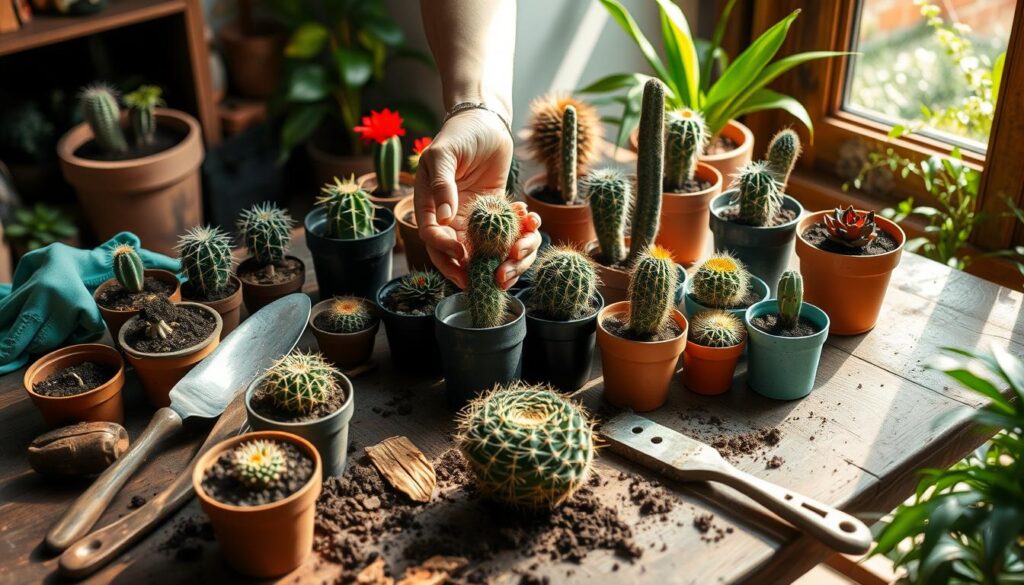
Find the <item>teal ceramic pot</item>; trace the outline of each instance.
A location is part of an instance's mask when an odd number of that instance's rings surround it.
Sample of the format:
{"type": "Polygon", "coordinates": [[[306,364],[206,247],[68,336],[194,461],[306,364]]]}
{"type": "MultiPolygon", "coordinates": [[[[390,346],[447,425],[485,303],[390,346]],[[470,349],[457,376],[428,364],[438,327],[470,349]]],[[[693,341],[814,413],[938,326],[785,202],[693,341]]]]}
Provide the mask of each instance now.
{"type": "MultiPolygon", "coordinates": [[[[692,284],[692,279],[688,279],[685,284],[684,305],[686,318],[692,320],[697,313],[711,309],[711,307],[704,306],[698,302],[693,298],[691,290],[692,284]]],[[[755,276],[751,275],[751,280],[752,286],[762,302],[769,298],[769,288],[765,281],[755,276]]],[[[728,309],[727,311],[742,320],[748,308],[740,308],[738,309],[728,309]]]]}
{"type": "Polygon", "coordinates": [[[822,349],[828,335],[830,321],[826,313],[814,305],[803,303],[800,314],[821,329],[813,335],[801,337],[781,337],[766,333],[752,325],[752,320],[761,315],[779,312],[777,300],[760,301],[746,310],[744,318],[748,335],[747,382],[750,387],[761,395],[777,400],[790,400],[802,398],[808,395],[813,387],[822,349]]]}

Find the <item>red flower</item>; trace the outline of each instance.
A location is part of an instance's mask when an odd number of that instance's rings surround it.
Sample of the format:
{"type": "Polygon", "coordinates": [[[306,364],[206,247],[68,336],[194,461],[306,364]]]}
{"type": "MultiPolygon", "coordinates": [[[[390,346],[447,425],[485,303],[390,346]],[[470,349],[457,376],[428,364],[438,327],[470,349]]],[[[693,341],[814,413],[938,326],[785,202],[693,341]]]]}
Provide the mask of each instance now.
{"type": "Polygon", "coordinates": [[[398,112],[385,108],[381,111],[371,111],[371,115],[362,117],[362,125],[354,127],[354,131],[358,133],[364,141],[382,144],[392,137],[405,136],[405,130],[402,126],[403,120],[398,112]]]}
{"type": "Polygon", "coordinates": [[[418,155],[422,153],[432,142],[432,137],[422,137],[414,140],[413,149],[414,153],[418,155]]]}

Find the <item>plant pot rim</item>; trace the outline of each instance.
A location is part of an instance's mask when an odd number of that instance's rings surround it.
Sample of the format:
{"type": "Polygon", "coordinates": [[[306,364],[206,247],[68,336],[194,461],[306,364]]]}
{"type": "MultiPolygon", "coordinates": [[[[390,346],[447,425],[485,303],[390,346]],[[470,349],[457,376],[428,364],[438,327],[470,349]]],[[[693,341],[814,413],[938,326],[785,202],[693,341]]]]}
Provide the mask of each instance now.
{"type": "MultiPolygon", "coordinates": [[[[116,277],[112,277],[103,281],[95,290],[93,294],[93,299],[96,304],[101,310],[114,314],[134,314],[138,312],[138,309],[113,309],[100,305],[98,298],[99,293],[117,282],[116,277]]],[[[148,276],[155,277],[164,277],[157,279],[167,282],[172,281],[176,283],[176,289],[168,296],[170,297],[181,290],[181,281],[176,274],[167,270],[146,268],[143,273],[144,277],[148,276]]]]}
{"type": "Polygon", "coordinates": [[[698,161],[695,173],[695,177],[700,177],[702,173],[715,180],[709,180],[710,185],[707,188],[692,192],[680,192],[663,190],[663,196],[684,198],[697,197],[705,197],[722,186],[724,180],[721,173],[714,167],[702,161],[698,161]]]}
{"type": "Polygon", "coordinates": [[[44,355],[31,364],[23,375],[23,385],[27,392],[35,399],[57,403],[90,397],[108,390],[119,382],[123,385],[125,370],[124,360],[118,351],[113,347],[99,343],[82,343],[59,348],[44,355]],[[71,355],[81,355],[82,359],[74,365],[89,361],[89,355],[105,354],[109,357],[116,359],[118,366],[117,370],[107,381],[92,389],[73,395],[58,397],[39,394],[34,389],[34,382],[40,369],[45,366],[55,361],[71,355]]]}
{"type": "Polygon", "coordinates": [[[713,347],[703,345],[687,337],[687,341],[686,350],[693,350],[699,358],[712,360],[719,359],[728,359],[735,355],[740,355],[747,342],[748,335],[744,333],[743,339],[737,344],[725,347],[713,347]],[[712,353],[716,356],[722,357],[712,357],[712,353]]]}
{"type": "MultiPolygon", "coordinates": [[[[358,331],[347,333],[334,332],[328,331],[316,326],[314,323],[316,317],[327,309],[327,305],[335,299],[333,298],[328,298],[320,301],[312,306],[308,320],[308,325],[315,333],[340,338],[354,337],[363,335],[371,331],[375,332],[379,329],[380,321],[377,317],[371,325],[358,331]]],[[[367,299],[360,297],[356,297],[360,302],[366,306],[372,311],[376,310],[375,304],[367,299]]]]}
{"type": "Polygon", "coordinates": [[[786,223],[774,226],[754,226],[740,223],[728,220],[722,217],[718,212],[722,209],[736,204],[730,202],[734,194],[738,193],[738,188],[732,188],[722,192],[721,194],[712,199],[709,205],[710,211],[712,216],[719,221],[751,230],[764,231],[784,231],[792,229],[802,221],[802,216],[804,209],[801,203],[793,197],[783,192],[783,208],[788,207],[796,212],[795,217],[786,223]]]}
{"type": "MultiPolygon", "coordinates": [[[[599,240],[595,239],[588,242],[584,247],[583,252],[591,258],[598,269],[606,270],[625,275],[629,275],[630,269],[617,266],[607,266],[598,261],[596,254],[601,250],[599,240]]],[[[685,266],[677,262],[673,258],[673,263],[676,267],[678,280],[676,285],[689,282],[690,278],[685,266]]],[[[630,237],[626,236],[625,238],[627,246],[630,241],[630,237]]]]}
{"type": "Polygon", "coordinates": [[[775,340],[780,340],[784,343],[813,340],[828,337],[831,321],[827,313],[815,305],[804,301],[801,306],[801,310],[799,316],[807,318],[819,326],[823,319],[824,325],[821,329],[813,334],[804,336],[780,336],[765,332],[753,325],[752,320],[764,313],[778,310],[778,299],[767,299],[751,305],[744,314],[744,320],[748,330],[747,339],[759,336],[775,340]]]}
{"type": "Polygon", "coordinates": [[[194,467],[192,475],[192,483],[197,496],[203,501],[226,511],[241,513],[257,513],[284,506],[302,498],[312,489],[319,486],[316,480],[318,472],[322,473],[322,462],[318,451],[308,440],[291,433],[280,431],[255,431],[234,436],[217,443],[199,458],[194,467]],[[261,439],[289,442],[301,448],[314,462],[313,472],[301,489],[286,497],[270,503],[253,506],[240,506],[228,504],[217,500],[205,492],[202,486],[202,478],[206,471],[221,454],[241,443],[261,439]]]}
{"type": "MultiPolygon", "coordinates": [[[[720,153],[710,154],[705,154],[700,157],[700,161],[718,161],[736,157],[740,152],[753,149],[753,143],[754,139],[753,132],[743,123],[735,119],[730,119],[719,133],[722,134],[728,128],[733,127],[735,130],[743,139],[734,149],[720,153]]],[[[637,152],[639,125],[630,132],[629,141],[629,145],[633,152],[637,152]]]]}
{"type": "MultiPolygon", "coordinates": [[[[397,205],[398,202],[410,196],[408,195],[395,195],[388,197],[383,197],[376,195],[372,192],[368,192],[370,199],[375,203],[397,205]]],[[[415,189],[415,176],[407,171],[400,171],[399,176],[399,185],[415,189]]],[[[357,182],[362,186],[371,179],[377,183],[377,172],[371,172],[362,175],[357,178],[357,182]]]]}
{"type": "Polygon", "coordinates": [[[334,242],[359,242],[366,241],[385,236],[395,230],[397,223],[393,211],[383,206],[375,205],[375,213],[374,222],[381,220],[387,222],[387,226],[371,235],[358,238],[348,239],[333,238],[324,234],[319,233],[310,226],[310,220],[315,216],[325,215],[326,211],[321,206],[315,206],[306,216],[303,223],[306,231],[314,236],[323,240],[334,242]]]}
{"type": "Polygon", "coordinates": [[[599,291],[595,290],[591,298],[592,305],[596,302],[596,309],[591,313],[581,318],[570,320],[553,320],[531,315],[526,305],[526,298],[532,291],[534,287],[528,286],[516,292],[515,296],[523,303],[526,317],[526,319],[544,323],[572,325],[573,324],[580,324],[597,318],[605,306],[605,302],[603,297],[599,291]]]}
{"type": "Polygon", "coordinates": [[[691,295],[693,280],[688,278],[684,287],[684,298],[688,299],[694,304],[701,308],[701,311],[707,311],[720,310],[728,312],[740,311],[745,313],[750,308],[769,299],[770,295],[770,289],[765,281],[756,275],[749,274],[751,281],[761,295],[760,299],[747,307],[740,307],[729,309],[718,309],[703,305],[691,295]]]}
{"type": "MultiPolygon", "coordinates": [[[[241,298],[242,292],[242,281],[234,274],[229,274],[229,281],[235,281],[238,285],[234,293],[214,301],[209,301],[192,299],[185,296],[183,288],[182,292],[182,302],[192,302],[201,304],[212,305],[228,301],[236,297],[241,298]]],[[[188,280],[181,284],[187,284],[188,280]]]]}
{"type": "Polygon", "coordinates": [[[133,316],[122,326],[118,333],[118,343],[128,354],[137,359],[170,359],[182,357],[193,354],[203,349],[213,342],[219,340],[223,325],[223,320],[217,311],[206,305],[195,302],[182,302],[175,305],[179,307],[190,307],[202,310],[213,316],[215,320],[215,325],[214,329],[207,338],[192,346],[171,352],[159,353],[142,352],[125,343],[125,333],[128,329],[130,324],[140,319],[140,315],[133,316]]]}
{"type": "Polygon", "coordinates": [[[168,159],[182,156],[184,152],[195,148],[200,141],[200,124],[194,117],[182,111],[166,108],[156,108],[154,112],[158,126],[169,124],[183,128],[187,131],[178,143],[162,151],[142,157],[117,161],[102,161],[83,158],[74,154],[80,147],[94,138],[93,132],[86,122],[74,126],[61,137],[57,145],[58,156],[64,164],[95,170],[118,170],[160,163],[168,159]]]}
{"type": "MultiPolygon", "coordinates": [[[[797,240],[805,247],[816,250],[821,253],[831,255],[856,262],[868,260],[888,258],[901,253],[905,245],[906,235],[903,229],[893,221],[876,214],[875,221],[880,224],[878,228],[898,241],[898,245],[895,249],[881,254],[869,255],[846,255],[824,250],[810,243],[803,237],[803,233],[813,224],[820,223],[825,214],[829,213],[828,209],[810,213],[800,219],[796,230],[797,240]]],[[[860,213],[866,213],[866,210],[854,209],[860,213]]]]}
{"type": "MultiPolygon", "coordinates": [[[[373,304],[375,304],[377,309],[383,313],[401,318],[410,319],[434,319],[433,310],[422,315],[411,315],[391,310],[384,303],[384,293],[388,291],[398,284],[403,279],[405,275],[393,278],[382,285],[375,294],[373,304]]],[[[449,297],[462,291],[457,291],[442,298],[437,304],[449,297]]],[[[434,310],[436,310],[436,304],[434,310]]]]}
{"type": "Polygon", "coordinates": [[[415,207],[414,203],[415,195],[407,195],[399,200],[395,205],[393,212],[396,222],[401,225],[411,229],[418,229],[418,225],[415,221],[415,207]],[[403,218],[409,210],[413,212],[413,222],[406,222],[403,218]],[[404,213],[399,213],[400,208],[404,213]],[[406,207],[410,208],[407,210],[404,208],[406,207]],[[409,204],[405,204],[408,200],[409,204]]]}
{"type": "Polygon", "coordinates": [[[256,418],[265,424],[287,428],[297,428],[323,424],[341,416],[350,406],[354,399],[354,387],[350,379],[338,369],[335,375],[341,383],[345,394],[345,399],[337,410],[316,419],[305,421],[282,421],[268,418],[255,411],[250,403],[253,395],[266,376],[265,372],[256,377],[249,385],[245,391],[244,402],[248,415],[256,418]]]}
{"type": "Polygon", "coordinates": [[[684,325],[680,334],[668,339],[653,341],[643,341],[627,339],[617,335],[607,330],[603,324],[604,320],[609,316],[627,313],[631,301],[627,300],[613,303],[604,307],[598,314],[597,323],[598,329],[611,338],[617,339],[627,343],[649,346],[661,345],[674,343],[687,336],[689,321],[679,310],[673,307],[671,315],[678,325],[681,320],[684,325]]]}
{"type": "Polygon", "coordinates": [[[526,308],[522,301],[516,296],[506,291],[512,302],[512,306],[519,306],[518,314],[512,319],[500,325],[488,328],[462,327],[448,323],[438,316],[438,311],[445,302],[461,295],[468,295],[464,292],[458,292],[443,299],[439,302],[435,308],[434,315],[435,320],[438,324],[448,328],[460,331],[495,331],[514,326],[518,323],[525,320],[526,314],[526,308]]]}
{"type": "Polygon", "coordinates": [[[531,190],[539,185],[544,187],[548,186],[546,173],[540,172],[528,178],[523,184],[522,193],[527,202],[528,207],[533,206],[543,208],[552,208],[556,210],[566,210],[589,209],[589,203],[581,199],[579,204],[569,205],[562,203],[552,203],[546,202],[532,195],[531,190]]]}

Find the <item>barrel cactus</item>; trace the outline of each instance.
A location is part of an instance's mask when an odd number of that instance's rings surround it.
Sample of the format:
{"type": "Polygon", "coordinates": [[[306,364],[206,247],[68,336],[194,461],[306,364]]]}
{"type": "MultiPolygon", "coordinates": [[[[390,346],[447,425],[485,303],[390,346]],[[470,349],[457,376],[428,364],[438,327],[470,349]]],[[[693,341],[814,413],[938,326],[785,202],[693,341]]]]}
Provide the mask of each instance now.
{"type": "Polygon", "coordinates": [[[716,253],[703,262],[698,268],[694,275],[690,289],[692,296],[701,304],[707,307],[722,309],[739,306],[747,294],[750,282],[750,275],[742,262],[728,253],[716,253]]]}
{"type": "Polygon", "coordinates": [[[676,191],[681,190],[685,183],[694,179],[699,157],[703,154],[708,135],[705,123],[700,114],[688,108],[671,111],[667,114],[665,124],[665,160],[664,165],[666,189],[676,191]]]}
{"type": "Polygon", "coordinates": [[[495,274],[499,266],[508,256],[512,246],[520,236],[520,217],[504,195],[483,195],[474,199],[467,221],[467,236],[472,254],[467,271],[468,280],[467,293],[471,318],[475,328],[497,327],[504,322],[509,302],[508,294],[498,286],[495,274]]]}
{"type": "Polygon", "coordinates": [[[163,106],[164,102],[161,96],[162,92],[160,86],[150,85],[144,85],[124,97],[125,104],[129,107],[129,123],[136,146],[145,146],[153,143],[156,132],[156,125],[155,108],[163,106]]]}
{"type": "Polygon", "coordinates": [[[79,97],[83,116],[93,132],[95,142],[105,152],[111,154],[120,154],[125,152],[129,149],[120,124],[120,110],[116,95],[110,87],[102,83],[98,83],[87,87],[82,90],[79,97]]]}
{"type": "Polygon", "coordinates": [[[264,202],[255,205],[248,210],[243,210],[237,223],[238,230],[244,243],[257,264],[261,266],[271,268],[283,261],[291,238],[291,228],[294,222],[287,212],[279,208],[273,202],[264,202]]]}
{"type": "Polygon", "coordinates": [[[596,292],[597,278],[593,262],[585,255],[570,247],[552,247],[543,252],[536,263],[530,300],[531,308],[554,320],[567,321],[579,319],[594,312],[592,301],[596,292]]]}
{"type": "Polygon", "coordinates": [[[798,322],[803,300],[803,284],[801,274],[797,271],[787,271],[780,278],[777,290],[777,301],[779,313],[779,324],[784,329],[794,329],[798,322]]]}
{"type": "Polygon", "coordinates": [[[287,460],[284,450],[276,443],[270,440],[253,440],[241,444],[232,451],[233,466],[232,473],[239,482],[254,489],[266,488],[278,480],[287,467],[287,460]]]}
{"type": "Polygon", "coordinates": [[[197,226],[190,229],[178,239],[177,249],[181,260],[182,271],[195,291],[208,296],[218,293],[224,289],[229,281],[232,263],[231,247],[229,237],[219,227],[197,226]]]}
{"type": "Polygon", "coordinates": [[[769,226],[782,207],[783,199],[781,188],[774,172],[767,162],[761,161],[751,161],[740,169],[732,186],[737,188],[736,200],[739,205],[738,219],[742,222],[754,226],[769,226]]]}
{"type": "Polygon", "coordinates": [[[319,354],[295,351],[277,360],[267,371],[261,386],[276,407],[296,415],[306,415],[311,413],[319,406],[326,403],[339,392],[337,380],[338,372],[319,354]]]}
{"type": "Polygon", "coordinates": [[[438,272],[431,270],[425,271],[414,271],[402,277],[398,284],[391,293],[391,300],[397,303],[418,306],[434,306],[451,293],[452,289],[451,283],[438,272]]]}
{"type": "Polygon", "coordinates": [[[631,227],[631,242],[628,260],[633,261],[641,255],[646,253],[655,240],[658,231],[661,209],[664,154],[664,87],[659,80],[652,78],[647,81],[644,87],[641,114],[638,135],[637,184],[636,206],[633,215],[631,227]]]}
{"type": "Polygon", "coordinates": [[[689,331],[689,341],[705,347],[720,348],[734,347],[739,344],[745,339],[746,333],[744,323],[737,317],[730,312],[719,310],[706,310],[696,314],[691,321],[689,331]]]}
{"type": "Polygon", "coordinates": [[[575,204],[577,199],[577,117],[575,107],[568,105],[563,112],[563,117],[560,147],[559,188],[563,202],[568,205],[575,204]]]}
{"type": "Polygon", "coordinates": [[[632,270],[628,292],[629,305],[628,329],[639,336],[653,336],[659,333],[671,317],[677,281],[677,271],[670,252],[664,248],[656,245],[639,257],[632,270]]]}
{"type": "Polygon", "coordinates": [[[369,195],[353,176],[343,182],[335,177],[335,184],[325,184],[321,190],[322,194],[317,200],[317,204],[324,208],[327,221],[327,234],[330,238],[349,240],[371,236],[377,232],[374,222],[376,208],[370,200],[369,195]]]}
{"type": "Polygon", "coordinates": [[[457,438],[459,449],[465,456],[475,477],[478,489],[484,494],[506,504],[527,509],[545,509],[557,506],[569,499],[589,479],[595,453],[593,424],[580,406],[560,395],[550,387],[514,382],[505,387],[498,387],[467,405],[459,415],[457,438]]]}
{"type": "Polygon", "coordinates": [[[598,156],[598,146],[604,130],[598,112],[592,105],[573,97],[555,94],[548,94],[534,100],[531,104],[531,117],[527,125],[530,131],[527,143],[530,154],[537,162],[545,167],[547,184],[552,189],[558,188],[560,182],[562,159],[562,150],[563,118],[565,110],[570,107],[574,109],[577,129],[576,136],[576,171],[578,175],[584,174],[590,165],[598,156]]]}
{"type": "Polygon", "coordinates": [[[775,175],[776,180],[780,186],[780,190],[784,191],[796,162],[801,153],[801,144],[798,134],[789,127],[780,131],[774,136],[769,144],[767,152],[767,162],[769,167],[775,175]]]}
{"type": "Polygon", "coordinates": [[[616,265],[626,258],[625,231],[632,204],[632,185],[626,174],[615,168],[597,169],[585,176],[581,182],[585,198],[588,200],[597,237],[601,250],[602,260],[608,265],[616,265]]]}
{"type": "Polygon", "coordinates": [[[377,322],[377,316],[371,309],[366,301],[357,297],[347,296],[334,298],[323,313],[317,318],[317,325],[329,332],[346,334],[359,332],[367,329],[377,322]]]}
{"type": "Polygon", "coordinates": [[[144,266],[140,256],[131,244],[122,244],[113,249],[111,258],[113,273],[118,283],[126,290],[133,293],[138,293],[143,290],[144,280],[144,266]]]}

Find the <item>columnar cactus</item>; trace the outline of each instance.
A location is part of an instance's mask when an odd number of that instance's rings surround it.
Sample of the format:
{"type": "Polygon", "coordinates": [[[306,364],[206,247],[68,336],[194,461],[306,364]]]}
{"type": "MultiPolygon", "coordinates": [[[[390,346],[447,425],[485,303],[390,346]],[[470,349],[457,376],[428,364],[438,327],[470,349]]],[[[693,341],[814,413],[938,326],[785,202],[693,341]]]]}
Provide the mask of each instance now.
{"type": "Polygon", "coordinates": [[[694,110],[685,108],[667,113],[665,132],[665,179],[666,187],[671,190],[679,190],[686,182],[694,179],[699,157],[701,156],[708,138],[706,126],[702,117],[694,110]]]}
{"type": "Polygon", "coordinates": [[[290,240],[290,231],[294,222],[287,212],[279,208],[273,202],[265,202],[254,205],[251,209],[242,211],[237,224],[242,240],[258,265],[271,269],[284,259],[290,240]]]}
{"type": "Polygon", "coordinates": [[[467,221],[467,234],[472,256],[467,270],[468,282],[467,292],[470,314],[475,328],[496,327],[504,322],[509,301],[508,294],[498,286],[495,274],[501,263],[507,258],[511,248],[520,235],[520,217],[503,195],[483,195],[474,199],[467,221]]]}
{"type": "Polygon", "coordinates": [[[452,289],[450,282],[439,273],[432,270],[411,272],[403,277],[391,294],[391,299],[396,302],[402,303],[433,306],[449,295],[452,289]]]}
{"type": "Polygon", "coordinates": [[[563,112],[562,130],[560,138],[560,158],[559,189],[564,203],[568,205],[577,203],[577,119],[575,107],[568,105],[563,112]]]}
{"type": "Polygon", "coordinates": [[[224,289],[229,280],[232,263],[231,245],[228,236],[219,227],[197,226],[190,229],[178,239],[177,249],[181,260],[182,271],[190,284],[197,292],[209,295],[217,293],[224,289]]]}
{"type": "Polygon", "coordinates": [[[402,144],[399,136],[393,136],[382,143],[374,143],[373,157],[378,186],[381,193],[393,193],[399,184],[399,174],[401,169],[402,155],[402,144]]]}
{"type": "Polygon", "coordinates": [[[346,296],[348,297],[336,297],[322,314],[325,321],[325,330],[336,333],[354,333],[368,329],[377,321],[377,317],[365,301],[357,297],[346,296]]]}
{"type": "Polygon", "coordinates": [[[589,203],[592,217],[604,262],[608,265],[616,265],[627,257],[624,238],[628,217],[632,207],[632,187],[629,178],[622,172],[613,168],[594,170],[581,181],[585,196],[589,203]]]}
{"type": "Polygon", "coordinates": [[[738,306],[747,294],[750,282],[750,274],[739,260],[727,253],[716,253],[703,262],[698,268],[694,275],[690,289],[693,296],[699,303],[707,307],[722,309],[738,306]]]}
{"type": "Polygon", "coordinates": [[[142,146],[151,144],[155,138],[156,128],[155,108],[163,106],[164,102],[161,96],[162,92],[160,87],[153,85],[144,85],[124,97],[125,104],[129,107],[129,122],[136,146],[142,146]]]}
{"type": "Polygon", "coordinates": [[[637,198],[631,226],[631,243],[628,258],[631,262],[647,251],[654,241],[658,231],[662,197],[662,188],[664,153],[664,86],[656,79],[652,78],[646,82],[644,88],[638,138],[637,183],[637,198]]]}
{"type": "Polygon", "coordinates": [[[237,480],[249,487],[259,489],[267,487],[279,479],[286,468],[287,462],[284,450],[272,440],[253,440],[239,445],[232,451],[233,463],[232,473],[237,480]]]}
{"type": "Polygon", "coordinates": [[[732,186],[738,189],[737,199],[739,206],[738,218],[741,222],[754,226],[768,226],[782,208],[783,198],[779,183],[774,172],[766,162],[760,161],[751,161],[741,168],[732,186]]]}
{"type": "Polygon", "coordinates": [[[273,404],[284,411],[298,415],[305,415],[311,413],[320,405],[325,403],[338,392],[337,379],[338,372],[319,354],[295,351],[277,360],[267,371],[261,386],[268,394],[273,404]]]}
{"type": "Polygon", "coordinates": [[[123,288],[132,293],[138,293],[143,290],[144,278],[144,265],[134,247],[129,244],[121,244],[112,251],[111,259],[114,276],[123,288]]]}
{"type": "Polygon", "coordinates": [[[548,186],[553,189],[559,187],[561,168],[561,147],[562,127],[564,111],[570,107],[575,108],[577,127],[576,139],[577,153],[576,157],[577,175],[584,174],[589,166],[598,157],[598,144],[603,133],[603,129],[597,109],[585,102],[566,95],[548,94],[534,100],[531,104],[531,116],[528,126],[530,130],[528,145],[531,156],[545,167],[548,186]]]}
{"type": "Polygon", "coordinates": [[[689,330],[689,340],[704,347],[723,348],[736,346],[744,340],[746,334],[745,327],[742,321],[730,312],[719,310],[706,310],[698,313],[692,319],[689,330]]]}
{"type": "Polygon", "coordinates": [[[783,329],[794,329],[798,322],[803,300],[803,284],[801,274],[797,271],[787,271],[780,278],[777,290],[777,300],[779,312],[779,323],[783,329]]]}
{"type": "Polygon", "coordinates": [[[327,220],[327,235],[332,238],[346,240],[362,238],[375,234],[377,230],[374,224],[375,206],[369,199],[369,195],[353,176],[343,182],[336,177],[334,184],[325,184],[320,191],[324,194],[317,199],[317,204],[324,207],[327,220]]]}
{"type": "Polygon", "coordinates": [[[95,141],[103,151],[113,154],[125,153],[128,147],[120,123],[120,110],[116,96],[110,87],[101,83],[97,83],[82,90],[80,94],[80,102],[83,114],[93,133],[95,141]]]}
{"type": "Polygon", "coordinates": [[[459,448],[468,461],[476,479],[476,485],[483,494],[510,505],[530,509],[554,508],[567,500],[589,480],[595,452],[593,424],[580,406],[561,396],[550,387],[514,382],[506,387],[499,387],[470,403],[459,415],[457,438],[459,448]]]}
{"type": "Polygon", "coordinates": [[[581,318],[594,312],[592,302],[596,288],[597,277],[593,263],[587,256],[570,247],[551,247],[540,256],[536,264],[530,301],[532,308],[556,320],[569,321],[581,318]]]}
{"type": "Polygon", "coordinates": [[[637,335],[650,336],[656,335],[667,323],[671,316],[677,280],[676,268],[670,252],[659,246],[652,246],[646,253],[639,257],[631,273],[628,295],[630,303],[627,328],[637,335]]]}
{"type": "Polygon", "coordinates": [[[780,190],[784,191],[788,182],[790,175],[801,152],[801,144],[798,134],[790,128],[781,130],[772,138],[767,151],[767,162],[769,167],[775,175],[776,180],[780,186],[780,190]]]}

